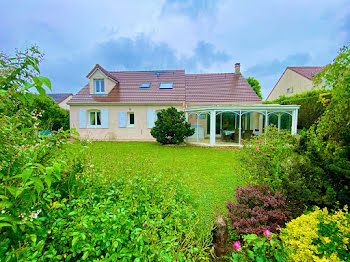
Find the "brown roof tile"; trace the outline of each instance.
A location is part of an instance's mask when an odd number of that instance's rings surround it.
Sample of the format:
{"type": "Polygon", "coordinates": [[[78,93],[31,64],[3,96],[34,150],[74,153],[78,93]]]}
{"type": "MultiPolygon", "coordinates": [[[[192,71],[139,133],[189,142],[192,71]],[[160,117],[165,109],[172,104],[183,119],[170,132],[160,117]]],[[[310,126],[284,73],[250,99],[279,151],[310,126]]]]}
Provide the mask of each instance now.
{"type": "MultiPolygon", "coordinates": [[[[185,74],[185,70],[164,70],[160,71],[137,71],[107,72],[113,77],[119,81],[108,95],[89,95],[89,84],[79,91],[69,102],[70,104],[79,103],[185,103],[229,103],[250,102],[261,103],[261,101],[242,75],[236,75],[232,73],[218,74],[185,74]],[[159,89],[160,82],[173,82],[173,89],[159,89]],[[139,88],[142,82],[151,82],[150,88],[139,88]]],[[[94,69],[87,75],[90,76],[94,69]]]]}
{"type": "Polygon", "coordinates": [[[186,103],[227,103],[252,102],[261,103],[261,101],[254,91],[242,75],[236,75],[232,73],[225,73],[221,74],[190,74],[186,75],[186,103]]]}
{"type": "Polygon", "coordinates": [[[324,70],[324,66],[310,66],[306,67],[306,66],[304,67],[287,67],[287,69],[289,69],[309,79],[310,80],[312,80],[314,76],[324,70]]]}

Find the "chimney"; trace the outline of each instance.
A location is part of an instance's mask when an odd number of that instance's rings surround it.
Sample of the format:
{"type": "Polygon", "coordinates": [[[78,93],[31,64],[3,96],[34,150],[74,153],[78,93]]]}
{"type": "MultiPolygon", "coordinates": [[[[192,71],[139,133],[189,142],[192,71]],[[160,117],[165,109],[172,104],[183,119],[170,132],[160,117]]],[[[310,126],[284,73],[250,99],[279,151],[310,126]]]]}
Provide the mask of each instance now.
{"type": "Polygon", "coordinates": [[[241,74],[240,69],[240,63],[236,63],[235,66],[235,75],[240,75],[241,74]]]}

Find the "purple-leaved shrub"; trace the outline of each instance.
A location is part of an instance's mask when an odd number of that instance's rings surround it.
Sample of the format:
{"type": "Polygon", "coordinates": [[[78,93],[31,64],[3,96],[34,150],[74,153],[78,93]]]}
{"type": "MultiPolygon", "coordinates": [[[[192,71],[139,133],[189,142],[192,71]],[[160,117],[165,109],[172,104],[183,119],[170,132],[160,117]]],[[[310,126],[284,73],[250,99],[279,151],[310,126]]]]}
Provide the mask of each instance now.
{"type": "Polygon", "coordinates": [[[285,208],[285,198],[279,192],[273,193],[267,185],[248,186],[242,187],[236,186],[236,204],[229,200],[226,207],[229,209],[228,217],[232,227],[238,235],[243,234],[254,234],[261,235],[265,230],[269,230],[272,232],[277,232],[277,228],[281,225],[284,225],[289,215],[287,210],[285,208]]]}

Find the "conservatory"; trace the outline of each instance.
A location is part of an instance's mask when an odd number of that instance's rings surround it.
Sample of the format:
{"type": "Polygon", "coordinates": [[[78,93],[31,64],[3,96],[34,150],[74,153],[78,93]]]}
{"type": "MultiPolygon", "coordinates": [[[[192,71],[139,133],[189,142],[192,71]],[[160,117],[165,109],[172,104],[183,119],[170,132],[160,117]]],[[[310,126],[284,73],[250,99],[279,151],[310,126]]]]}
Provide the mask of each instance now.
{"type": "Polygon", "coordinates": [[[272,124],[278,127],[278,130],[285,129],[290,130],[291,134],[297,134],[297,129],[298,113],[299,105],[260,104],[255,105],[230,105],[210,106],[190,107],[185,110],[186,119],[195,130],[195,134],[187,138],[187,143],[215,146],[241,146],[241,139],[247,139],[267,131],[266,127],[272,124]]]}

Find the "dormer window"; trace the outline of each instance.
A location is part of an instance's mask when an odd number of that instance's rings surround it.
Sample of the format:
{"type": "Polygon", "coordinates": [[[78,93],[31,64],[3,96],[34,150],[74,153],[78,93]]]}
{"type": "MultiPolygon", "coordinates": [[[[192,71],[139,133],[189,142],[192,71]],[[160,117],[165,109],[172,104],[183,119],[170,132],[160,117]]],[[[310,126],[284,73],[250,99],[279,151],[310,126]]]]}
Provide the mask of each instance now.
{"type": "Polygon", "coordinates": [[[103,94],[105,93],[104,84],[104,79],[94,79],[94,86],[95,94],[103,94]]]}
{"type": "Polygon", "coordinates": [[[160,87],[158,88],[163,89],[173,89],[173,82],[161,82],[160,85],[160,87]]]}

